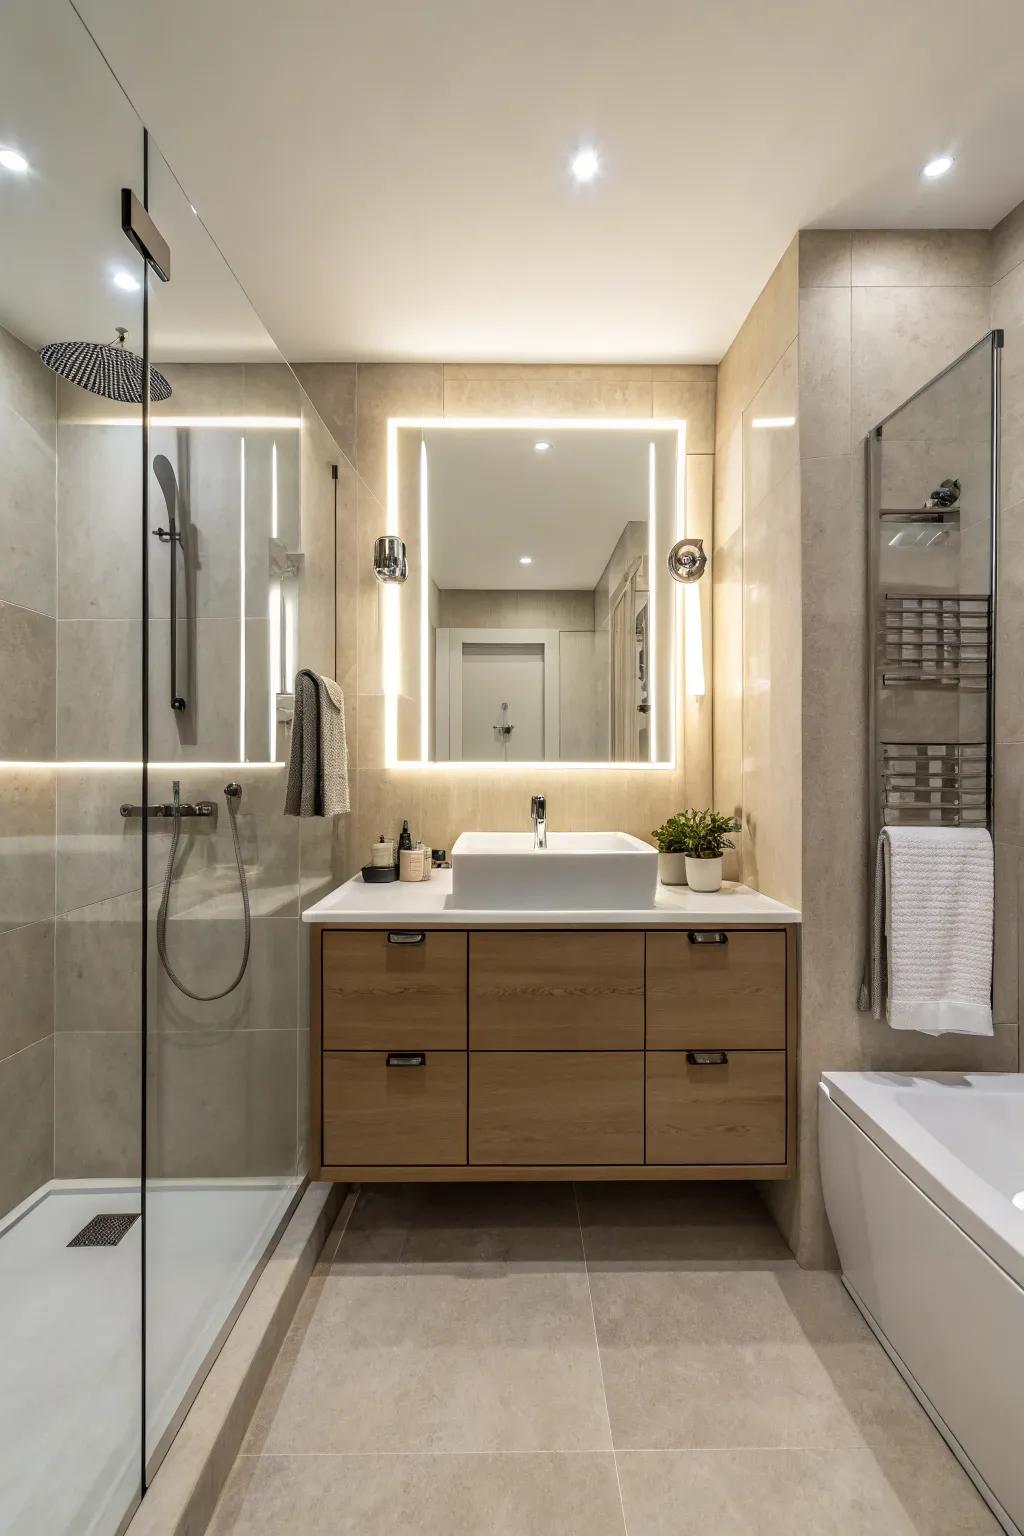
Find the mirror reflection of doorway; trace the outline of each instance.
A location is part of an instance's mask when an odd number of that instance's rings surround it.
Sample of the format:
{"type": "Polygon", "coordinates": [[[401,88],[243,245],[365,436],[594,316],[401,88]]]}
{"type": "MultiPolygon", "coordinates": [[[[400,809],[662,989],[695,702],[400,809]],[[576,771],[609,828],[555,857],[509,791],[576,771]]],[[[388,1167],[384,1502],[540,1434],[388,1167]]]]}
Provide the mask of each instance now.
{"type": "Polygon", "coordinates": [[[560,757],[560,632],[538,629],[439,628],[436,632],[436,745],[438,760],[481,762],[534,762],[560,757]]]}
{"type": "Polygon", "coordinates": [[[507,643],[495,644],[464,644],[462,652],[462,760],[472,761],[500,761],[519,762],[538,761],[544,759],[544,647],[540,644],[507,643]]]}

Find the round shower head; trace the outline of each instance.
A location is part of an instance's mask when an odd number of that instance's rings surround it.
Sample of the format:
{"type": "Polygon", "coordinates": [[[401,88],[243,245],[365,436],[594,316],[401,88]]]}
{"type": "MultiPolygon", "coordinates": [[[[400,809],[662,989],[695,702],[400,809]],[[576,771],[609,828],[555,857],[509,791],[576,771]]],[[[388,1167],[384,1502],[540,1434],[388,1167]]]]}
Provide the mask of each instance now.
{"type": "MultiPolygon", "coordinates": [[[[143,360],[124,346],[127,331],[118,328],[119,343],[111,344],[80,341],[50,343],[38,350],[41,361],[58,375],[99,396],[122,403],[142,404],[143,360]]],[[[150,398],[154,401],[165,401],[171,394],[171,387],[164,375],[150,367],[150,398]]]]}

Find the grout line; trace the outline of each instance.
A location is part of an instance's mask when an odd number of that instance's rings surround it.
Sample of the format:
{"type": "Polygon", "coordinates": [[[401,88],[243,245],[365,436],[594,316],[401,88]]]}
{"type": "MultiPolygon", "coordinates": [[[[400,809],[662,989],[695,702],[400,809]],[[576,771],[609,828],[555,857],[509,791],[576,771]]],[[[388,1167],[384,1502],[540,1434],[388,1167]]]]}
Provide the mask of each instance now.
{"type": "Polygon", "coordinates": [[[575,1179],[572,1184],[573,1195],[579,1229],[593,1330],[605,1408],[609,1439],[613,1460],[620,1503],[620,1511],[624,1536],[628,1536],[621,1482],[616,1451],[612,1429],[606,1384],[597,1329],[596,1318],[578,1195],[578,1186],[575,1179]]]}
{"type": "MultiPolygon", "coordinates": [[[[454,1459],[470,1457],[500,1459],[511,1457],[555,1458],[568,1456],[587,1457],[606,1457],[613,1454],[607,1447],[565,1449],[423,1450],[388,1449],[356,1451],[257,1451],[240,1452],[235,1460],[304,1459],[336,1459],[389,1458],[393,1457],[454,1459]]],[[[655,1449],[648,1454],[675,1454],[672,1449],[666,1452],[655,1449]]],[[[681,1451],[693,1450],[701,1454],[705,1448],[690,1448],[682,1447],[681,1451]]],[[[723,1452],[731,1452],[732,1447],[722,1447],[723,1452]]],[[[798,1453],[805,1448],[796,1448],[798,1453]]],[[[830,1454],[826,1447],[824,1454],[830,1454]]]]}

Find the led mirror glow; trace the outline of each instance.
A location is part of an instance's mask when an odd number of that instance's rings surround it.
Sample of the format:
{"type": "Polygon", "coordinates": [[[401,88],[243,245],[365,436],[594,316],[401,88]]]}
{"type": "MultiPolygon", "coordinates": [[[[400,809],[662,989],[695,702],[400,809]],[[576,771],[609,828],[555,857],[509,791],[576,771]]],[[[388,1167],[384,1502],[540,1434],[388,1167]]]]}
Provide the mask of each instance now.
{"type": "Polygon", "coordinates": [[[684,626],[688,642],[687,692],[704,694],[701,615],[668,578],[664,555],[685,530],[685,422],[677,419],[393,418],[387,423],[387,534],[407,541],[412,581],[379,590],[385,766],[483,769],[556,763],[561,767],[671,769],[677,762],[677,712],[681,704],[684,626]],[[542,704],[519,702],[497,679],[528,651],[543,670],[542,704]],[[527,453],[543,443],[556,451],[561,485],[530,475],[512,432],[523,434],[527,453]],[[592,625],[565,619],[592,589],[597,608],[589,650],[584,642],[592,625]],[[621,617],[621,603],[635,589],[635,672],[622,649],[634,623],[621,617]],[[517,731],[518,756],[499,740],[506,724],[517,731]],[[491,738],[490,693],[513,704],[494,707],[497,748],[491,738]],[[525,494],[531,499],[522,520],[507,510],[525,494]],[[627,479],[607,485],[608,465],[620,465],[627,479]],[[531,616],[513,618],[502,593],[531,616]],[[613,439],[645,434],[629,451],[613,439]],[[609,439],[588,449],[582,439],[599,434],[609,439]],[[583,505],[589,519],[582,529],[573,520],[583,505]],[[514,547],[530,538],[526,554],[514,547]]]}

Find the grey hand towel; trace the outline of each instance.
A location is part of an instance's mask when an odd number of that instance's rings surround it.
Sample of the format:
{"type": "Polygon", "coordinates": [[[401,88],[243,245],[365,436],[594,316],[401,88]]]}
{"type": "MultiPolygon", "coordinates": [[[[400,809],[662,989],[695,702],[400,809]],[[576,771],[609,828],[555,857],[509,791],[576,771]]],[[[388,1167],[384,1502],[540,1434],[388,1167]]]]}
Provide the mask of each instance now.
{"type": "Polygon", "coordinates": [[[348,812],[350,808],[347,747],[343,692],[336,682],[306,669],[296,674],[294,715],[285,802],[285,814],[303,817],[323,816],[328,817],[348,812]]]}

